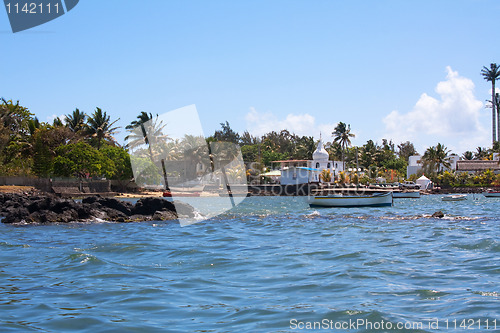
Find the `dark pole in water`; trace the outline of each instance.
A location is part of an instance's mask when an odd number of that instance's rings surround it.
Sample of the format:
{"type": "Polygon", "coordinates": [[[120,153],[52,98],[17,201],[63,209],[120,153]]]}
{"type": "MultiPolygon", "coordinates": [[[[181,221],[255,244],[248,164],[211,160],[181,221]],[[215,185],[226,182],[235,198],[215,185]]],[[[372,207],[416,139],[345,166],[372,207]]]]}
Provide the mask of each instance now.
{"type": "Polygon", "coordinates": [[[356,187],[360,186],[359,185],[359,171],[358,154],[358,148],[357,146],[355,150],[356,152],[356,166],[357,182],[356,187]]]}
{"type": "Polygon", "coordinates": [[[235,204],[232,192],[230,188],[229,182],[227,176],[224,166],[221,166],[221,169],[223,176],[225,184],[229,197],[231,201],[232,206],[235,207],[235,204]]]}
{"type": "Polygon", "coordinates": [[[170,191],[170,190],[168,182],[166,170],[165,165],[164,159],[161,159],[161,162],[163,175],[165,186],[165,191],[171,192],[170,191]]]}

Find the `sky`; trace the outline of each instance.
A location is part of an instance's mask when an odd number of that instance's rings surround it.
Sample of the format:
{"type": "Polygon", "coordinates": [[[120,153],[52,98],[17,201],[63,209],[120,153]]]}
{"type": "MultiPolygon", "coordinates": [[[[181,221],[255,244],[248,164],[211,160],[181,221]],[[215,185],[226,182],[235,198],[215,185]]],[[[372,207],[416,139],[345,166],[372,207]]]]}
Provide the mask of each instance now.
{"type": "Polygon", "coordinates": [[[299,135],[322,136],[324,141],[332,141],[331,132],[339,121],[350,124],[355,137],[351,143],[362,146],[370,138],[380,144],[384,138],[397,143],[412,141],[420,154],[440,142],[457,154],[480,147],[491,147],[491,109],[486,108],[486,100],[491,99],[491,84],[480,76],[481,67],[500,61],[499,24],[490,14],[500,12],[500,0],[432,0],[410,1],[393,0],[353,1],[321,0],[257,0],[225,1],[153,0],[143,1],[121,0],[81,0],[74,9],[53,21],[22,32],[12,33],[6,12],[0,8],[0,39],[2,43],[0,74],[0,97],[19,101],[44,122],[68,114],[77,108],[90,114],[99,106],[123,127],[116,137],[121,143],[127,134],[124,128],[142,111],[159,114],[195,104],[206,137],[221,127],[219,123],[228,121],[233,129],[241,133],[246,130],[255,135],[286,129],[299,135]]]}

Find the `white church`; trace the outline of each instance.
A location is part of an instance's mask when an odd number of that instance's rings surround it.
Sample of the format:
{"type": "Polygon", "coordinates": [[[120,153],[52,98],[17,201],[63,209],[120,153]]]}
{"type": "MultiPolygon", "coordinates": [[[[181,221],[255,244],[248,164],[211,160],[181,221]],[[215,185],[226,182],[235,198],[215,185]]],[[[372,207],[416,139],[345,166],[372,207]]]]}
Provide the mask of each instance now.
{"type": "Polygon", "coordinates": [[[313,153],[313,160],[293,160],[273,161],[273,163],[281,163],[281,178],[280,183],[283,185],[291,185],[311,183],[320,183],[320,175],[322,171],[326,169],[330,170],[333,180],[338,173],[343,171],[343,163],[340,161],[333,161],[329,160],[329,155],[323,146],[321,136],[316,149],[313,153]]]}

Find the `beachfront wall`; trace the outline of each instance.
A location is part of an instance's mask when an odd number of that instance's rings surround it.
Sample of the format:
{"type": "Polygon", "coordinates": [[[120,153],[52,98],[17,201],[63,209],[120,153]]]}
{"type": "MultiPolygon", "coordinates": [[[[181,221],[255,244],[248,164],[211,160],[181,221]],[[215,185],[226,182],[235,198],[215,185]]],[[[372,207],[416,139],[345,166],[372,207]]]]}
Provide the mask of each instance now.
{"type": "Polygon", "coordinates": [[[490,160],[465,160],[463,161],[458,161],[457,166],[457,171],[462,172],[466,172],[472,174],[478,172],[483,172],[487,170],[492,170],[496,174],[500,174],[500,166],[498,160],[488,161],[490,160]]]}
{"type": "Polygon", "coordinates": [[[111,181],[107,180],[77,179],[53,179],[45,178],[23,177],[6,177],[2,176],[0,179],[0,186],[8,185],[9,186],[27,186],[34,187],[44,192],[65,193],[101,193],[110,192],[110,187],[111,181]]]}

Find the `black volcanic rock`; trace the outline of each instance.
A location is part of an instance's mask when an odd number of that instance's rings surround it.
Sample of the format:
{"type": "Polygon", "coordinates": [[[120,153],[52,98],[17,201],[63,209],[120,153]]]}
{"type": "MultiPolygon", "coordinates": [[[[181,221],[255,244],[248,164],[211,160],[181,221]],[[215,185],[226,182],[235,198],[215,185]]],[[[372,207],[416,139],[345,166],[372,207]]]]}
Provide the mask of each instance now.
{"type": "Polygon", "coordinates": [[[170,201],[160,198],[142,198],[134,205],[129,202],[121,201],[114,198],[105,198],[98,196],[88,197],[79,202],[69,199],[63,199],[50,195],[45,196],[37,195],[30,196],[18,194],[0,194],[0,216],[4,216],[3,223],[17,223],[21,222],[32,223],[71,222],[86,221],[99,218],[104,220],[121,222],[134,221],[167,220],[176,220],[178,215],[190,217],[194,217],[194,208],[188,204],[176,201],[175,205],[170,201]]]}
{"type": "Polygon", "coordinates": [[[444,213],[442,211],[438,211],[434,213],[433,212],[432,217],[437,218],[442,218],[444,217],[444,213]]]}
{"type": "Polygon", "coordinates": [[[36,211],[46,210],[50,208],[52,202],[50,198],[46,197],[47,198],[42,198],[38,199],[34,198],[35,200],[30,203],[27,207],[28,211],[31,213],[38,212],[36,211]]]}
{"type": "Polygon", "coordinates": [[[144,215],[152,215],[158,211],[169,211],[176,212],[174,204],[171,202],[161,198],[143,198],[139,199],[132,210],[132,214],[137,215],[137,214],[144,215]]]}
{"type": "Polygon", "coordinates": [[[115,210],[120,212],[126,216],[130,216],[133,207],[133,203],[121,201],[114,198],[100,198],[97,202],[104,207],[115,210]]]}

